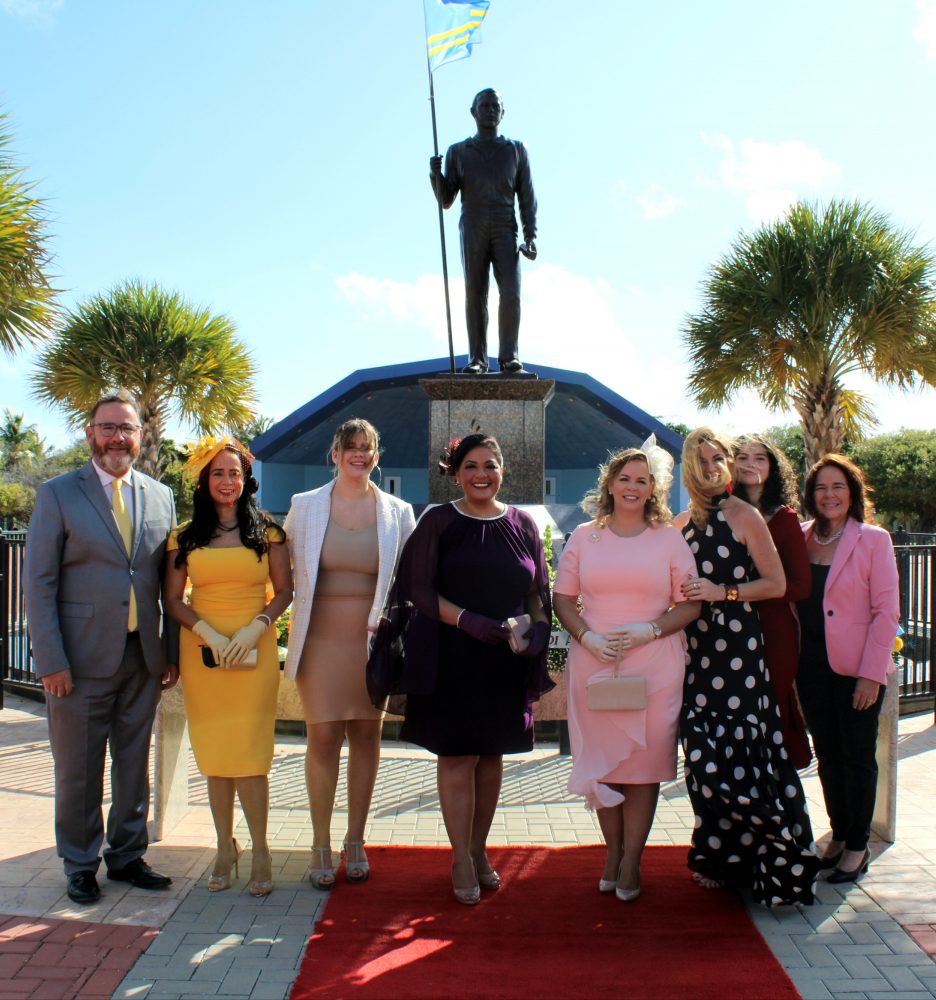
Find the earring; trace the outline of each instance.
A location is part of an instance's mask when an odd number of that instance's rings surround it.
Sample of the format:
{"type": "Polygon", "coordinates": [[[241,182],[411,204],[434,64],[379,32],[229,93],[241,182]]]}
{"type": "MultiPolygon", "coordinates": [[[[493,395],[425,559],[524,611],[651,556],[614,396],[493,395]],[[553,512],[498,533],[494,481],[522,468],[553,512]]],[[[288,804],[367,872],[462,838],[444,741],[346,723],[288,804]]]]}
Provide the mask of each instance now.
{"type": "Polygon", "coordinates": [[[378,475],[378,481],[374,484],[379,490],[382,480],[382,471],[378,464],[374,468],[378,475]]]}

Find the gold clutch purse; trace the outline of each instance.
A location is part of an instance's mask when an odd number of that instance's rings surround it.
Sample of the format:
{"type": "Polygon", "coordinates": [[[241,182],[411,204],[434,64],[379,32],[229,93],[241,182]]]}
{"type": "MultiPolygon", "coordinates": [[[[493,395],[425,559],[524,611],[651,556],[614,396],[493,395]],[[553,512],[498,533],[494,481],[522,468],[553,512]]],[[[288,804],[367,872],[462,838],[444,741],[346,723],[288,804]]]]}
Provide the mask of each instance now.
{"type": "Polygon", "coordinates": [[[616,673],[610,677],[596,679],[586,684],[587,706],[589,710],[638,710],[645,709],[647,704],[646,681],[644,677],[618,676],[616,673]]]}

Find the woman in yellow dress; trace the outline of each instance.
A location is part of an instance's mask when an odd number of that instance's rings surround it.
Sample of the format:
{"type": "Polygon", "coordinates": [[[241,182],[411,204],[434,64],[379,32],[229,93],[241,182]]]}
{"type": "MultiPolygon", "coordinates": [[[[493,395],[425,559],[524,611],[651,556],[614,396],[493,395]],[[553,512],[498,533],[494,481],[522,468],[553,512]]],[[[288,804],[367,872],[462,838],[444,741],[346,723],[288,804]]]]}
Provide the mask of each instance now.
{"type": "Polygon", "coordinates": [[[252,477],[251,454],[233,437],[203,439],[194,450],[185,469],[197,482],[193,500],[193,519],[173,533],[167,546],[165,589],[166,612],[183,627],[180,639],[180,671],[192,745],[199,771],[207,776],[209,802],[217,835],[217,855],[208,883],[209,892],[230,888],[232,866],[237,874],[238,846],[233,837],[235,791],[239,799],[251,834],[252,862],[248,892],[261,897],[272,891],[272,859],[267,842],[268,774],[272,762],[279,673],[276,633],[272,625],[292,600],[292,577],[284,532],[256,504],[257,481],[252,477]],[[189,603],[185,599],[186,581],[192,582],[189,603]]]}

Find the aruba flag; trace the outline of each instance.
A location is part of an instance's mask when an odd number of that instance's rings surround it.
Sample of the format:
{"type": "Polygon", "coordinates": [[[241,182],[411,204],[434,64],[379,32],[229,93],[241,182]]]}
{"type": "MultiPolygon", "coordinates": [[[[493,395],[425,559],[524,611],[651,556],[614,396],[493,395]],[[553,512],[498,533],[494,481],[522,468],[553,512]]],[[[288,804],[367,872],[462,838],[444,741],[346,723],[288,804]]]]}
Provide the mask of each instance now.
{"type": "Polygon", "coordinates": [[[476,35],[490,5],[490,0],[424,0],[424,6],[428,57],[430,73],[446,63],[469,57],[473,46],[481,40],[476,35]]]}

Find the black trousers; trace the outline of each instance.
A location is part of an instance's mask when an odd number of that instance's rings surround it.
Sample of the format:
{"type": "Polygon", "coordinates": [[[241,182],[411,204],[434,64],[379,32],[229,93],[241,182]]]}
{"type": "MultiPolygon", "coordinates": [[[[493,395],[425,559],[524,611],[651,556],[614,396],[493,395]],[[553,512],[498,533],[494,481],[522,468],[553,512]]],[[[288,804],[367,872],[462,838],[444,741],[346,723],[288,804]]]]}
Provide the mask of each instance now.
{"type": "Polygon", "coordinates": [[[499,342],[498,362],[506,362],[517,358],[520,317],[520,268],[515,225],[498,224],[466,223],[463,219],[460,225],[462,260],[465,283],[465,303],[470,362],[480,364],[486,369],[489,363],[487,354],[488,300],[491,268],[499,291],[498,325],[499,342]]]}
{"type": "Polygon", "coordinates": [[[883,686],[874,707],[856,711],[851,705],[857,678],[837,674],[831,669],[824,651],[810,650],[804,647],[797,679],[797,688],[817,759],[819,775],[834,840],[843,841],[848,851],[863,851],[867,846],[875,803],[878,769],[875,755],[880,711],[884,698],[883,686]]]}

